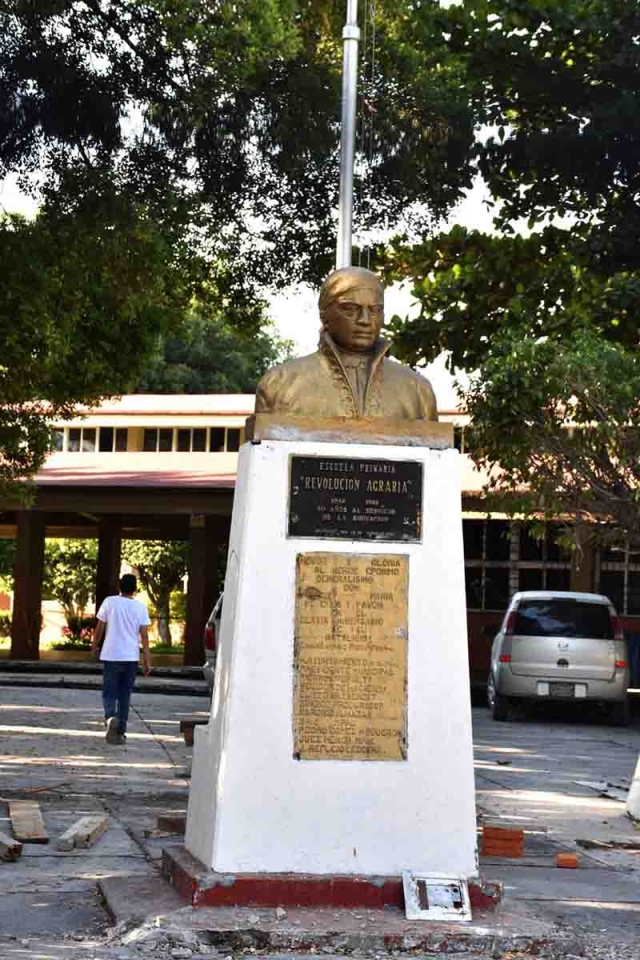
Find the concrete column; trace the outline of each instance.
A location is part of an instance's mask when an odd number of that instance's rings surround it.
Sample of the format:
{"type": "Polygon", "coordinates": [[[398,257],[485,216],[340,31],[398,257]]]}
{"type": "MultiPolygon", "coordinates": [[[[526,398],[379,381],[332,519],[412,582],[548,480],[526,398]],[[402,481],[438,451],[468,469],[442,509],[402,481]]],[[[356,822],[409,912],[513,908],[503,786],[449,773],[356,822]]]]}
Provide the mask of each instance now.
{"type": "Polygon", "coordinates": [[[192,515],[190,522],[189,540],[190,546],[186,616],[184,661],[186,665],[201,665],[204,659],[204,630],[207,618],[215,603],[218,592],[218,574],[222,561],[221,550],[223,543],[228,542],[230,518],[214,516],[192,515]]]}
{"type": "Polygon", "coordinates": [[[96,613],[104,598],[118,592],[118,583],[121,560],[121,528],[118,520],[109,519],[101,519],[99,530],[98,558],[96,576],[95,595],[96,613]]]}
{"type": "Polygon", "coordinates": [[[594,588],[594,581],[595,553],[593,545],[589,540],[587,527],[583,524],[576,524],[576,541],[577,545],[572,558],[570,589],[577,592],[592,592],[594,588]]]}
{"type": "Polygon", "coordinates": [[[11,659],[39,660],[39,639],[41,628],[42,583],[44,562],[45,531],[44,520],[38,513],[22,509],[18,514],[17,527],[16,554],[14,568],[14,601],[11,636],[11,659]]]}

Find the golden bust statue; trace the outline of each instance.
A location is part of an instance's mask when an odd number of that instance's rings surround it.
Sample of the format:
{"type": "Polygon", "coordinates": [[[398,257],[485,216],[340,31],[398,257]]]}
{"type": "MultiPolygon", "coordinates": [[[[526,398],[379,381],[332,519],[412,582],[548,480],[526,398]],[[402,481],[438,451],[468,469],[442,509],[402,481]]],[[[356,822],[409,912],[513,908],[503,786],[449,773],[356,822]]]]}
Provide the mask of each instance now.
{"type": "Polygon", "coordinates": [[[379,337],[384,319],[384,296],[382,284],[374,273],[363,268],[349,267],[333,271],[322,285],[319,297],[319,309],[322,328],[318,350],[312,354],[286,362],[269,370],[257,386],[255,413],[283,413],[311,417],[384,418],[406,420],[437,420],[436,400],[430,382],[409,368],[386,358],[391,345],[379,337]]]}

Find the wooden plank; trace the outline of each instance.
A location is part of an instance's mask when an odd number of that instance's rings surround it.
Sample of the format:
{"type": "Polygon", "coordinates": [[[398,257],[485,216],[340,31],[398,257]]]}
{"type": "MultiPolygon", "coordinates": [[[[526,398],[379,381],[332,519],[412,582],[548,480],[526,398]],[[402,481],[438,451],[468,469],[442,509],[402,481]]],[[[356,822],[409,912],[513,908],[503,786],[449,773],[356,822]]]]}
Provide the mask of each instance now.
{"type": "Polygon", "coordinates": [[[166,814],[157,816],[156,826],[158,831],[170,834],[184,834],[186,831],[186,814],[179,815],[177,814],[166,814]]]}
{"type": "Polygon", "coordinates": [[[210,718],[206,717],[194,717],[187,719],[180,720],[180,730],[183,735],[184,742],[188,746],[193,746],[194,742],[194,730],[195,726],[208,724],[210,718]]]}
{"type": "Polygon", "coordinates": [[[184,732],[185,729],[192,728],[197,725],[206,725],[209,721],[209,716],[196,715],[180,720],[180,732],[184,732]]]}
{"type": "Polygon", "coordinates": [[[36,801],[11,801],[9,805],[9,814],[15,839],[21,842],[38,843],[47,844],[49,839],[39,805],[36,801]]]}
{"type": "Polygon", "coordinates": [[[74,847],[85,848],[90,847],[107,829],[110,817],[101,815],[85,816],[79,819],[56,839],[56,848],[65,851],[71,851],[74,847]]]}
{"type": "Polygon", "coordinates": [[[15,861],[21,856],[22,848],[22,843],[15,839],[10,837],[5,834],[0,832],[0,859],[7,861],[15,861]]]}

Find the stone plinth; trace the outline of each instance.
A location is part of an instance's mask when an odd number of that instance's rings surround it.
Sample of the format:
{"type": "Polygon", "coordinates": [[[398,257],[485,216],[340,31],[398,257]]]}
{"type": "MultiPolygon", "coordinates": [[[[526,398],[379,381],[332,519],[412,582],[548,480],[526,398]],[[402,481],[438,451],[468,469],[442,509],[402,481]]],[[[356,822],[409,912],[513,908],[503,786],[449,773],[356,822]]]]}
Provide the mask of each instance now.
{"type": "MultiPolygon", "coordinates": [[[[403,870],[468,878],[477,876],[474,793],[458,452],[412,446],[265,440],[244,445],[240,454],[216,678],[209,726],[196,728],[185,848],[207,869],[221,875],[284,875],[302,877],[399,878],[403,870]],[[320,509],[327,536],[291,537],[291,457],[316,457],[332,465],[326,476],[349,479],[349,497],[343,480],[335,479],[335,498],[320,509]],[[423,482],[414,523],[396,532],[384,500],[397,476],[410,476],[399,463],[419,464],[423,482]],[[296,615],[314,617],[313,598],[326,631],[304,633],[304,670],[327,672],[325,688],[314,673],[296,701],[296,615]],[[327,566],[327,576],[311,583],[300,581],[299,564],[313,555],[340,555],[327,566]],[[355,513],[343,524],[340,511],[355,509],[350,498],[361,490],[363,538],[352,539],[355,513]],[[384,581],[406,569],[407,589],[402,610],[384,581]],[[303,729],[327,748],[300,756],[295,740],[303,729]],[[378,745],[395,735],[399,747],[388,752],[378,745]],[[388,470],[371,472],[367,465],[372,461],[389,463],[388,470]],[[332,759],[329,745],[340,740],[340,759],[332,759]],[[406,672],[397,690],[403,656],[406,672]]],[[[310,481],[306,492],[311,496],[318,485],[310,481]]]]}
{"type": "MultiPolygon", "coordinates": [[[[195,907],[248,906],[257,907],[303,907],[380,910],[391,907],[404,910],[404,898],[402,877],[329,876],[290,874],[222,874],[208,870],[183,847],[170,847],[163,852],[162,872],[185,902],[195,907]]],[[[470,902],[473,910],[492,911],[497,907],[502,897],[501,883],[470,880],[469,885],[470,902]]]]}

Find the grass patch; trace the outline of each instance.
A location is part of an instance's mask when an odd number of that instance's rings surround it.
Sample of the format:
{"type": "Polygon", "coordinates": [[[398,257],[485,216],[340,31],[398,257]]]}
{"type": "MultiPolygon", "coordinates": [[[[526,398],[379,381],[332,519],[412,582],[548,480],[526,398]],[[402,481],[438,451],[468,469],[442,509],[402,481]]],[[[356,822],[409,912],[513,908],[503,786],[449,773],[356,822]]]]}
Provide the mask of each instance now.
{"type": "Polygon", "coordinates": [[[150,645],[150,652],[153,654],[169,654],[182,656],[184,653],[184,645],[173,644],[173,645],[162,644],[150,645]]]}

